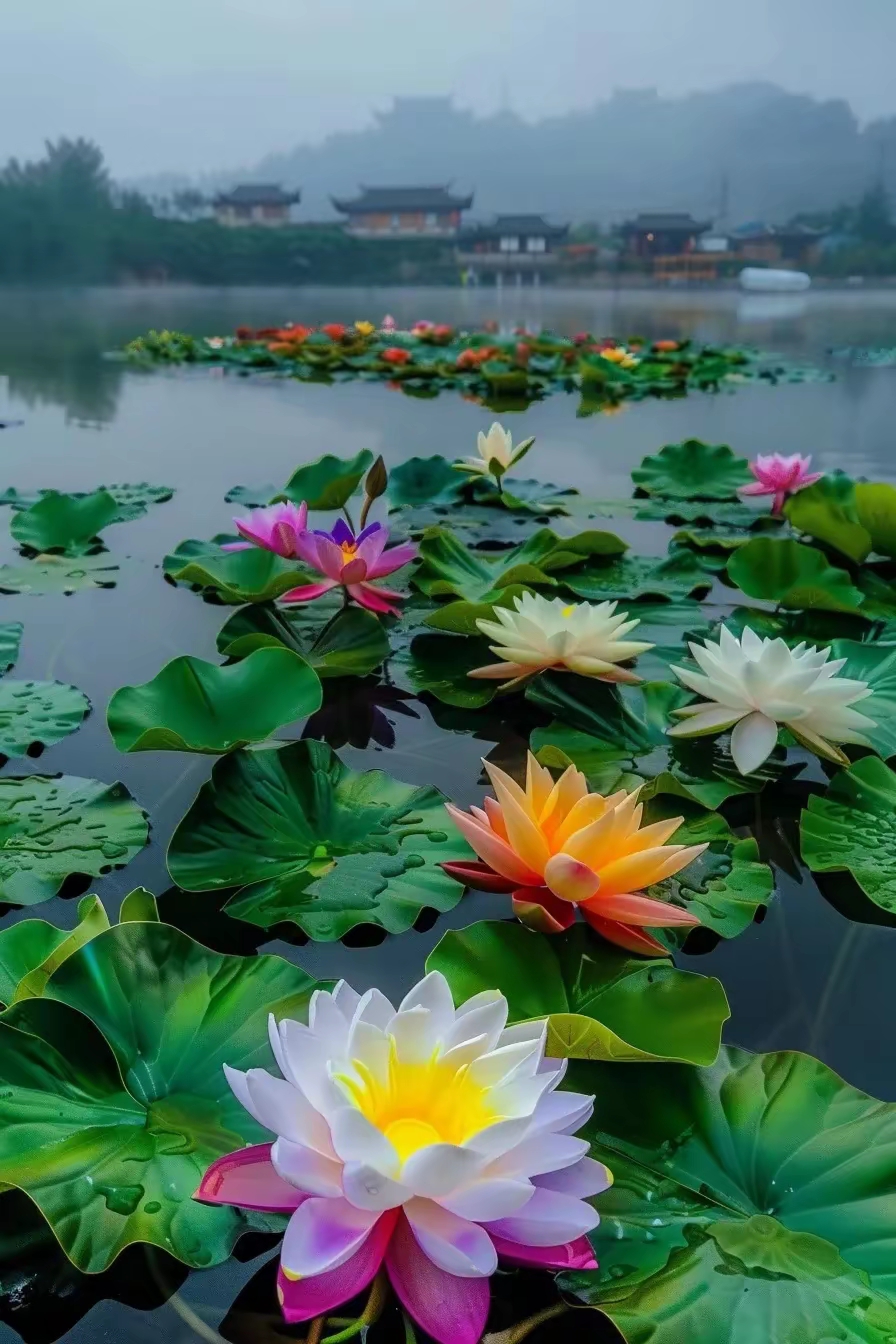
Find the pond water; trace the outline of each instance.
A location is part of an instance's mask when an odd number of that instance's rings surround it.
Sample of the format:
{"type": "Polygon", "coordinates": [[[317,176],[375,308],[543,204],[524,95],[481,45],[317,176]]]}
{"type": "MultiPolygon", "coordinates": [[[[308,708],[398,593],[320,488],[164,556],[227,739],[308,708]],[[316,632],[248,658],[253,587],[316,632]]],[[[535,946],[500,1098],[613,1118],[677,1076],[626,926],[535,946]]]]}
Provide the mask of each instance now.
{"type": "MultiPolygon", "coordinates": [[[[215,660],[215,634],[229,611],[162,582],[160,559],[184,537],[209,537],[230,527],[229,487],[284,481],[295,467],[326,452],[347,456],[367,447],[392,466],[413,455],[463,456],[494,414],[451,393],[423,402],[371,382],[316,387],[278,378],[224,376],[212,370],[147,372],[103,360],[101,355],[154,325],[213,335],[237,326],[395,316],[400,326],[419,317],[476,325],[486,316],[572,331],[746,342],[831,367],[835,379],[633,404],[612,415],[575,418],[576,398],[559,395],[505,418],[516,436],[535,434],[531,473],[602,499],[629,496],[631,468],[661,445],[694,436],[749,456],[772,451],[812,453],[816,467],[895,480],[896,369],[853,368],[827,359],[829,346],[896,344],[896,292],[830,292],[777,299],[718,292],[506,292],[236,289],[0,292],[0,420],[24,421],[0,432],[0,488],[86,490],[107,482],[144,481],[176,487],[173,500],[113,529],[108,545],[121,568],[117,587],[61,597],[3,596],[1,619],[25,623],[17,677],[68,681],[88,694],[94,710],[81,729],[38,758],[9,761],[3,775],[63,772],[126,785],[152,818],[151,842],[127,868],[91,886],[114,913],[122,895],[141,884],[161,895],[168,887],[164,847],[211,766],[213,758],[169,753],[118,754],[105,727],[105,704],[116,687],[147,681],[170,658],[186,652],[215,660]]],[[[721,978],[733,1007],[725,1039],[754,1050],[794,1048],[813,1052],[852,1083],[881,1098],[896,1099],[895,979],[896,928],[850,921],[798,864],[797,810],[777,817],[759,810],[754,825],[766,860],[776,868],[778,894],[764,919],[738,938],[680,963],[721,978]]],[[[134,1253],[111,1276],[91,1283],[59,1268],[38,1278],[27,1262],[0,1279],[0,1340],[113,1340],[128,1344],[222,1338],[252,1344],[303,1336],[280,1326],[272,1291],[271,1242],[248,1246],[222,1268],[188,1275],[134,1253]]],[[[379,767],[412,784],[433,783],[463,806],[479,800],[482,755],[516,761],[524,745],[497,713],[482,712],[478,725],[410,700],[397,709],[385,699],[379,710],[379,739],[366,745],[361,713],[332,744],[352,769],[379,767]]],[[[421,974],[424,958],[447,928],[505,914],[503,898],[472,894],[430,927],[367,946],[287,944],[219,913],[220,901],[204,896],[164,897],[163,917],[223,952],[277,951],[319,977],[343,975],[360,991],[374,984],[398,996],[421,974]]],[[[607,523],[654,554],[664,551],[668,533],[661,524],[607,523]]],[[[36,913],[68,928],[75,923],[75,900],[57,898],[36,913]]],[[[11,539],[0,542],[0,563],[17,559],[11,539]]],[[[36,912],[7,908],[3,926],[36,912]]]]}

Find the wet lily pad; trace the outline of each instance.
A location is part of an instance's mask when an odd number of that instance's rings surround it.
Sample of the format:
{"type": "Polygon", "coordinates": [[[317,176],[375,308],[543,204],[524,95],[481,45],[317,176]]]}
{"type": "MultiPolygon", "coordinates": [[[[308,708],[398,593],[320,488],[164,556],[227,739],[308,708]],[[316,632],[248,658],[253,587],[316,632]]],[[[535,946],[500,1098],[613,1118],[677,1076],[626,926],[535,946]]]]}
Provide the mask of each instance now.
{"type": "MultiPolygon", "coordinates": [[[[110,700],[107,713],[108,727],[117,748],[123,752],[170,750],[219,754],[268,739],[280,728],[318,710],[322,702],[321,683],[315,671],[297,653],[282,647],[259,648],[232,666],[220,666],[186,655],[170,661],[148,684],[118,689],[110,700]]],[[[4,682],[0,682],[0,708],[2,704],[4,682]]]]}
{"type": "Polygon", "coordinates": [[[846,555],[849,559],[858,564],[866,559],[872,548],[872,536],[859,519],[854,482],[841,471],[824,476],[811,485],[800,490],[786,502],[784,513],[795,529],[846,555]]]}
{"type": "Polygon", "coordinates": [[[23,1001],[0,1015],[0,1180],[24,1190],[43,1213],[70,1259],[84,1272],[99,1273],[129,1244],[143,1242],[158,1246],[194,1268],[225,1261],[239,1236],[247,1230],[281,1230],[284,1218],[201,1204],[191,1199],[208,1164],[226,1152],[269,1137],[233,1097],[221,1067],[272,1067],[266,1019],[303,1016],[314,984],[304,971],[277,957],[239,958],[213,953],[174,928],[156,923],[129,922],[110,928],[65,959],[50,978],[42,998],[23,1001]]]}
{"type": "Polygon", "coordinates": [[[752,597],[770,600],[788,609],[807,610],[815,609],[856,613],[863,600],[863,593],[854,586],[847,572],[830,565],[820,550],[795,540],[764,537],[756,537],[734,552],[726,567],[729,577],[742,591],[752,597]]]}
{"type": "Polygon", "coordinates": [[[317,941],[334,941],[359,924],[373,924],[395,934],[409,929],[424,908],[451,909],[461,897],[462,887],[444,874],[438,863],[472,855],[445,812],[442,795],[433,786],[414,788],[379,771],[351,772],[324,743],[307,740],[274,750],[237,753],[221,760],[174,834],[167,857],[172,880],[188,892],[241,888],[227,906],[229,913],[266,928],[289,920],[317,941]]]}
{"type": "Polygon", "coordinates": [[[499,551],[473,551],[447,528],[437,527],[426,530],[419,545],[420,565],[412,574],[412,584],[430,597],[453,597],[473,603],[493,602],[503,589],[510,586],[556,586],[555,574],[580,567],[592,556],[617,557],[627,549],[627,544],[611,532],[589,531],[570,538],[560,538],[548,528],[540,529],[519,545],[499,551]]]}
{"type": "Polygon", "coordinates": [[[19,544],[37,553],[60,551],[69,556],[83,555],[98,543],[98,535],[101,530],[116,520],[120,505],[108,491],[101,489],[86,495],[70,495],[57,492],[47,493],[27,509],[14,515],[10,524],[10,533],[19,544]]]}
{"type": "Polygon", "coordinates": [[[428,458],[413,457],[392,468],[389,474],[388,493],[391,510],[450,503],[459,497],[464,485],[464,479],[443,456],[436,455],[428,458]]]}
{"type": "Polygon", "coordinates": [[[311,604],[299,604],[282,607],[269,603],[251,604],[233,613],[219,632],[217,642],[219,652],[232,658],[243,658],[254,650],[265,647],[286,647],[301,655],[321,678],[368,675],[388,660],[390,650],[389,637],[384,627],[374,614],[356,607],[339,610],[343,600],[336,595],[331,604],[326,597],[311,604]]]}
{"type": "Polygon", "coordinates": [[[447,932],[427,959],[426,970],[440,970],[448,980],[457,1004],[483,991],[498,989],[508,999],[510,1023],[548,1018],[547,1055],[558,1058],[613,1060],[678,1060],[693,1064],[711,1064],[718,1055],[722,1026],[731,1013],[720,981],[676,969],[667,958],[635,956],[594,937],[582,924],[556,936],[546,936],[510,922],[480,922],[465,930],[447,932]]]}
{"type": "Polygon", "coordinates": [[[120,569],[106,554],[76,557],[45,555],[39,560],[20,567],[6,565],[0,566],[0,592],[36,595],[71,594],[82,589],[115,587],[120,569]]]}
{"type": "Polygon", "coordinates": [[[225,502],[249,509],[267,506],[278,492],[278,487],[272,484],[256,487],[237,485],[228,490],[224,496],[225,502]]]}
{"type": "Polygon", "coordinates": [[[751,481],[747,460],[735,455],[728,445],[710,445],[695,438],[679,443],[666,445],[655,455],[645,457],[631,475],[637,487],[648,494],[668,499],[699,500],[738,500],[737,488],[751,481]]]}
{"type": "Polygon", "coordinates": [[[429,693],[444,703],[461,708],[477,708],[489,703],[497,693],[499,683],[491,680],[472,679],[467,675],[471,670],[495,661],[486,639],[480,636],[463,638],[447,634],[427,634],[416,635],[407,650],[394,657],[389,664],[395,668],[397,677],[417,694],[429,693]]]}
{"type": "Polygon", "coordinates": [[[182,543],[163,561],[163,571],[173,582],[187,584],[199,589],[213,591],[221,602],[234,605],[272,600],[308,580],[309,576],[294,563],[259,547],[233,552],[225,552],[216,541],[205,542],[191,540],[182,543]]]}
{"type": "Polygon", "coordinates": [[[665,558],[627,556],[602,563],[590,562],[587,567],[563,577],[562,581],[577,597],[596,602],[608,600],[634,600],[650,597],[661,600],[681,600],[696,594],[705,595],[712,587],[713,575],[690,550],[682,549],[665,558]]]}
{"type": "Polygon", "coordinates": [[[77,873],[97,877],[125,865],[144,847],[148,838],[148,819],[122,784],[109,785],[77,777],[32,775],[24,778],[0,777],[0,902],[29,906],[56,896],[66,877],[77,873]]]}
{"type": "Polygon", "coordinates": [[[14,666],[18,658],[22,634],[24,628],[21,622],[1,622],[0,627],[0,674],[7,672],[14,666]]]}
{"type": "Polygon", "coordinates": [[[57,682],[41,682],[0,679],[0,756],[22,756],[35,746],[50,747],[76,730],[90,710],[90,701],[82,692],[73,686],[57,682]]]}
{"type": "Polygon", "coordinates": [[[837,773],[823,796],[813,795],[801,815],[800,832],[802,857],[811,870],[816,872],[849,871],[862,889],[875,904],[892,914],[896,914],[896,774],[878,757],[868,756],[837,773]]]}
{"type": "Polygon", "coordinates": [[[351,458],[343,458],[333,455],[325,455],[316,461],[298,468],[277,497],[291,500],[297,503],[306,502],[311,510],[333,510],[342,508],[352,496],[374,460],[373,453],[365,448],[351,458]]]}
{"type": "MultiPolygon", "coordinates": [[[[34,919],[22,920],[0,931],[0,1003],[10,1005],[24,999],[41,997],[52,974],[72,954],[110,926],[110,921],[102,903],[96,895],[83,897],[78,907],[78,922],[73,930],[60,929],[44,920],[34,919]]],[[[139,887],[122,901],[119,923],[134,919],[158,921],[158,914],[154,895],[139,887]]]]}
{"type": "Polygon", "coordinates": [[[592,1142],[591,1154],[614,1171],[614,1186],[600,1198],[601,1225],[591,1236],[600,1269],[562,1275],[560,1287],[607,1314],[630,1344],[715,1344],[837,1340],[847,1344],[885,1344],[896,1329],[896,1110],[851,1087],[818,1060],[792,1052],[757,1055],[728,1047],[710,1069],[674,1064],[572,1064],[567,1085],[601,1098],[582,1134],[592,1142]]]}

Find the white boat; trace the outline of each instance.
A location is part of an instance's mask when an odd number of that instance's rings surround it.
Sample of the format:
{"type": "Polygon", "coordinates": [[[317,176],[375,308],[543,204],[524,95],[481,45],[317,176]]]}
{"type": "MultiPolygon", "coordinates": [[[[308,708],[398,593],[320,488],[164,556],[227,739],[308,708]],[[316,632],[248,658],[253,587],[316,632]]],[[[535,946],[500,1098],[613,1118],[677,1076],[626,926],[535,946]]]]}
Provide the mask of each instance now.
{"type": "Polygon", "coordinates": [[[739,281],[742,289],[750,292],[769,293],[786,293],[801,292],[810,288],[812,278],[803,271],[749,267],[742,270],[739,275],[739,281]]]}

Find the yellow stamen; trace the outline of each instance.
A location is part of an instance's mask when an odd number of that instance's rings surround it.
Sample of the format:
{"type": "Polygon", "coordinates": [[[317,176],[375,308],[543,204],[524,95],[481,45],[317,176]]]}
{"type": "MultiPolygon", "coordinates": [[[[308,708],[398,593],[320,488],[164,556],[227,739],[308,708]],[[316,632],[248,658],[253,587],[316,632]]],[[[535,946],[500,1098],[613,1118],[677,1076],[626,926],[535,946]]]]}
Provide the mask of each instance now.
{"type": "Polygon", "coordinates": [[[575,604],[570,604],[562,609],[562,615],[564,618],[568,618],[572,615],[575,610],[575,604]]]}

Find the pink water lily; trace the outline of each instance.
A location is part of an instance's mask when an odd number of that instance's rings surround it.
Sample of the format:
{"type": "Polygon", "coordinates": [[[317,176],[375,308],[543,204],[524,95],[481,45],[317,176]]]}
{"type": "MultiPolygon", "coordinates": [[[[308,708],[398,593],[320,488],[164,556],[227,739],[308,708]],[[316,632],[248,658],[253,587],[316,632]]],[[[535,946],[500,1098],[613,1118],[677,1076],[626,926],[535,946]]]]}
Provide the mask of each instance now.
{"type": "Polygon", "coordinates": [[[288,1214],[277,1285],[283,1316],[291,1324],[330,1314],[367,1287],[382,1268],[408,1315],[439,1344],[477,1344],[485,1327],[490,1298],[489,1280],[500,1262],[550,1270],[597,1269],[588,1235],[601,1220],[589,1200],[612,1185],[612,1175],[574,1132],[590,1117],[595,1098],[559,1088],[567,1062],[545,1057],[547,1023],[539,1021],[508,1025],[508,1001],[497,991],[483,991],[455,1007],[447,980],[433,971],[407,994],[397,1009],[376,988],[360,995],[344,982],[311,996],[307,1023],[271,1019],[270,1041],[282,1078],[260,1069],[224,1069],[237,1099],[277,1140],[231,1153],[211,1164],[195,1197],[204,1202],[288,1214]]]}
{"type": "Polygon", "coordinates": [[[772,514],[781,514],[787,496],[821,479],[822,472],[810,472],[811,456],[796,454],[785,456],[775,453],[767,455],[759,454],[755,460],[749,463],[749,469],[756,478],[754,482],[739,488],[738,493],[744,496],[754,496],[773,495],[772,514]]]}
{"type": "Polygon", "coordinates": [[[270,551],[284,558],[291,559],[299,556],[298,541],[299,535],[306,530],[308,509],[306,502],[297,504],[286,501],[253,510],[247,515],[233,518],[234,523],[239,533],[245,540],[225,544],[222,549],[226,551],[235,551],[249,549],[254,546],[270,551]]]}
{"type": "Polygon", "coordinates": [[[403,600],[403,594],[384,588],[377,588],[369,581],[389,575],[417,558],[417,547],[412,543],[402,543],[386,551],[389,530],[377,522],[366,527],[356,536],[344,520],[339,519],[331,531],[304,531],[296,538],[297,556],[325,576],[321,582],[299,586],[286,593],[281,600],[287,604],[311,601],[341,585],[358,604],[376,613],[399,614],[399,608],[394,604],[403,600]]]}

